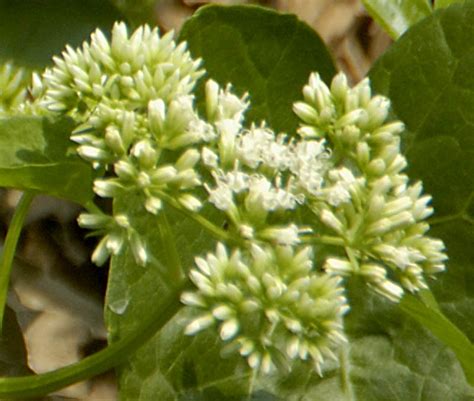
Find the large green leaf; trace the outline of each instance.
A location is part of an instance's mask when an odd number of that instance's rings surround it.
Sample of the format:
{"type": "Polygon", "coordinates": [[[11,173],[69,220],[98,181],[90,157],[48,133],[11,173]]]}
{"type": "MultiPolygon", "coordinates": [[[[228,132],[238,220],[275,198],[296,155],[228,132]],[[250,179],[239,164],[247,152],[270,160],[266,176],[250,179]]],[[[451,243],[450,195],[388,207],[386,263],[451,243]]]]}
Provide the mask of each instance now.
{"type": "Polygon", "coordinates": [[[73,151],[68,151],[72,144],[69,138],[73,125],[71,121],[67,120],[52,121],[46,118],[36,117],[14,117],[0,119],[0,171],[0,186],[29,190],[35,190],[84,204],[92,198],[92,171],[91,166],[78,158],[73,151]]]}
{"type": "Polygon", "coordinates": [[[406,123],[408,132],[406,143],[406,153],[409,163],[409,173],[414,178],[423,180],[426,191],[432,194],[436,215],[432,220],[432,233],[445,241],[450,259],[447,271],[433,286],[438,301],[451,318],[462,327],[470,338],[474,340],[474,304],[472,300],[474,295],[474,250],[472,246],[474,239],[473,201],[474,177],[474,82],[473,74],[474,66],[474,2],[463,5],[457,5],[438,11],[432,16],[415,27],[393,47],[374,67],[371,73],[373,85],[376,90],[389,96],[392,101],[393,112],[406,123]]]}
{"type": "Polygon", "coordinates": [[[188,41],[189,47],[193,56],[202,58],[209,77],[224,85],[231,82],[238,93],[249,92],[252,107],[247,115],[248,121],[266,120],[275,131],[293,132],[297,126],[298,121],[291,108],[292,103],[300,97],[301,89],[306,82],[310,72],[318,71],[326,82],[334,75],[335,69],[330,56],[321,39],[312,29],[292,15],[279,14],[274,11],[258,7],[240,6],[230,7],[208,6],[200,9],[184,26],[179,39],[188,41]]]}
{"type": "Polygon", "coordinates": [[[397,39],[401,35],[410,27],[421,19],[431,14],[431,4],[429,0],[363,0],[363,3],[369,13],[387,32],[393,39],[397,39]]]}
{"type": "Polygon", "coordinates": [[[426,191],[432,194],[436,215],[432,220],[432,234],[442,238],[446,243],[450,259],[447,272],[436,282],[431,284],[442,309],[454,323],[458,325],[472,341],[474,337],[474,302],[474,254],[472,245],[474,240],[473,198],[474,182],[474,83],[472,72],[474,65],[474,30],[472,26],[474,15],[474,4],[471,0],[466,4],[453,6],[438,12],[412,29],[384,55],[371,72],[374,88],[392,99],[393,112],[407,124],[406,153],[409,163],[409,172],[412,177],[423,180],[426,191]]]}
{"type": "Polygon", "coordinates": [[[0,60],[4,61],[13,60],[18,65],[34,68],[42,68],[50,62],[52,56],[59,53],[66,44],[76,46],[86,39],[92,31],[98,27],[108,30],[112,26],[113,22],[121,17],[115,8],[105,1],[89,0],[49,0],[45,1],[31,0],[16,1],[12,0],[0,0],[0,60]]]}

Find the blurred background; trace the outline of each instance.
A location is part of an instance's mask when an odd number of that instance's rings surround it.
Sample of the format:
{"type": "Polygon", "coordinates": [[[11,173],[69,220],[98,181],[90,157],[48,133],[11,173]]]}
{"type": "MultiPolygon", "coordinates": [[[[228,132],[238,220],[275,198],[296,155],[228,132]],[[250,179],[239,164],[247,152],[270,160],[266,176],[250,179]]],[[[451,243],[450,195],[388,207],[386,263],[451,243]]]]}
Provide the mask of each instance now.
{"type": "MultiPolygon", "coordinates": [[[[19,246],[19,250],[13,270],[4,335],[0,340],[0,367],[6,375],[20,375],[35,372],[40,373],[70,364],[106,346],[106,332],[103,320],[103,301],[106,287],[107,269],[96,267],[90,263],[89,256],[94,245],[94,239],[85,238],[86,233],[77,227],[76,218],[79,211],[78,206],[45,196],[39,196],[34,201],[19,246]]],[[[195,0],[159,0],[153,6],[154,14],[152,18],[164,31],[174,30],[178,31],[186,19],[200,7],[209,3],[231,5],[251,3],[273,8],[281,12],[295,14],[318,32],[332,52],[339,69],[345,71],[354,84],[364,77],[372,64],[392,41],[372,20],[365,11],[359,0],[270,0],[254,1],[232,0],[213,1],[195,0]]],[[[85,383],[80,383],[43,399],[47,401],[74,400],[94,401],[101,400],[113,401],[117,399],[114,373],[110,372],[85,383]]],[[[13,210],[21,193],[11,190],[2,190],[1,197],[0,218],[2,235],[4,236],[13,210]]]]}

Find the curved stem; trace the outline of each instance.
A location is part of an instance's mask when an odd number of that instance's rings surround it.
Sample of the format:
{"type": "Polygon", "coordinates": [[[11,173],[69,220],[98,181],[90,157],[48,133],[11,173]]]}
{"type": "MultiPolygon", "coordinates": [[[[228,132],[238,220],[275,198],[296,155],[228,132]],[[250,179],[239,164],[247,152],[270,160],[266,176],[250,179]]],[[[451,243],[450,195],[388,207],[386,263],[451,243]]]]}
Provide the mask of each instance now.
{"type": "Polygon", "coordinates": [[[10,399],[42,396],[88,378],[104,372],[126,361],[130,355],[146,342],[157,332],[184,306],[180,301],[180,296],[183,289],[191,283],[185,279],[179,287],[170,295],[166,297],[160,307],[156,308],[152,314],[146,319],[142,323],[133,334],[84,359],[79,362],[57,370],[42,374],[22,377],[0,378],[0,398],[6,398],[10,399]]]}
{"type": "Polygon", "coordinates": [[[23,193],[19,201],[9,226],[5,241],[0,263],[0,333],[2,332],[4,313],[13,262],[19,237],[30,205],[35,195],[33,192],[28,191],[23,193]]]}

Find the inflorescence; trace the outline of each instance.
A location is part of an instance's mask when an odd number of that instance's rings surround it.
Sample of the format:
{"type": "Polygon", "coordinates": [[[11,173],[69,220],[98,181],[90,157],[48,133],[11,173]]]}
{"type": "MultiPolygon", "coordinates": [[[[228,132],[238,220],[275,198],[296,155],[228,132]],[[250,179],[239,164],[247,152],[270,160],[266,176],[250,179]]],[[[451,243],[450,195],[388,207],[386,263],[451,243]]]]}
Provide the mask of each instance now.
{"type": "Polygon", "coordinates": [[[27,98],[28,92],[28,86],[31,80],[29,75],[24,68],[18,67],[9,61],[0,66],[0,116],[18,112],[21,108],[27,98]]]}
{"type": "MultiPolygon", "coordinates": [[[[197,215],[205,202],[213,206],[228,223],[226,235],[206,257],[197,257],[189,273],[196,290],[183,293],[181,301],[195,310],[195,317],[185,329],[191,335],[215,325],[223,341],[246,358],[252,368],[266,373],[283,360],[310,360],[321,375],[325,357],[336,358],[334,352],[345,340],[343,319],[349,308],[344,292],[344,276],[359,275],[376,291],[392,301],[398,301],[406,290],[414,292],[427,286],[426,278],[445,269],[444,243],[426,235],[429,227],[425,221],[432,213],[429,196],[423,195],[421,183],[411,183],[403,171],[407,163],[400,151],[401,122],[386,122],[390,105],[386,97],[372,96],[368,79],[350,89],[344,74],[337,74],[329,87],[314,73],[303,90],[304,101],[294,103],[294,111],[302,121],[297,135],[276,133],[265,123],[246,125],[245,112],[250,106],[249,95],[237,96],[230,85],[223,88],[210,79],[205,85],[205,115],[197,112],[193,91],[197,81],[204,73],[200,60],[192,59],[183,42],[177,46],[170,33],[161,37],[156,29],[142,26],[129,36],[124,23],[116,23],[109,41],[99,29],[78,49],[67,48],[41,78],[34,76],[35,103],[50,113],[67,114],[78,124],[71,137],[78,145],[77,153],[104,174],[94,182],[94,192],[102,198],[125,199],[131,192],[141,197],[143,211],[152,217],[163,212],[163,205],[172,201],[172,207],[197,215]],[[323,250],[324,263],[316,263],[315,253],[323,250]]],[[[99,265],[129,245],[139,265],[150,265],[149,246],[126,214],[107,215],[99,212],[81,214],[79,223],[103,236],[92,258],[99,265]]]]}

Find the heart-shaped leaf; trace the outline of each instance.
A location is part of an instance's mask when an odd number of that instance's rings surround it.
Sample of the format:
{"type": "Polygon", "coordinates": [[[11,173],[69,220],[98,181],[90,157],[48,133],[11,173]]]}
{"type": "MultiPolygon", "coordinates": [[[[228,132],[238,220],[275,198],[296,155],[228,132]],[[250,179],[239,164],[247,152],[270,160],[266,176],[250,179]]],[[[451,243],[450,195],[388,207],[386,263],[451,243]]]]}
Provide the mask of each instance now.
{"type": "Polygon", "coordinates": [[[297,126],[298,120],[292,111],[292,103],[300,98],[301,90],[311,72],[317,70],[325,81],[329,81],[336,72],[331,57],[319,36],[308,26],[292,15],[287,15],[259,7],[238,6],[230,7],[208,6],[201,9],[185,24],[180,35],[180,40],[186,40],[194,57],[201,57],[209,78],[216,80],[221,85],[232,84],[238,93],[249,93],[252,106],[247,115],[247,120],[257,122],[265,119],[275,131],[293,133],[297,126]]]}

